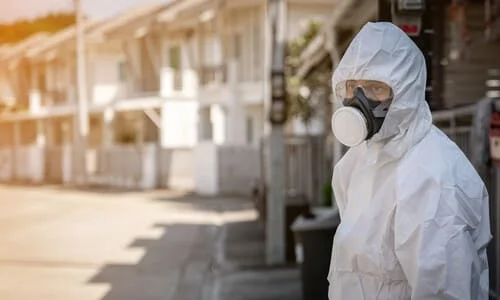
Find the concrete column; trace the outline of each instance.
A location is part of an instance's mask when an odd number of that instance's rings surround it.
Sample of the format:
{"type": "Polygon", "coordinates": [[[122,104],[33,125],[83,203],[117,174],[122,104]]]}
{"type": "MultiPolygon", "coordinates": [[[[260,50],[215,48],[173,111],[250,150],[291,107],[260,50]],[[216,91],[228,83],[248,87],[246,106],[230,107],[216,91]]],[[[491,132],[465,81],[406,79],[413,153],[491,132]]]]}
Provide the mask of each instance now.
{"type": "Polygon", "coordinates": [[[175,70],[169,67],[164,66],[161,70],[160,79],[160,93],[161,97],[168,97],[172,95],[174,90],[174,82],[175,70]]]}
{"type": "Polygon", "coordinates": [[[113,122],[115,115],[115,111],[111,108],[106,108],[103,113],[102,132],[102,145],[104,148],[108,148],[112,146],[114,142],[114,133],[113,122]]]}
{"type": "Polygon", "coordinates": [[[39,113],[42,105],[42,97],[40,91],[35,89],[33,89],[30,91],[29,98],[29,109],[30,113],[35,113],[33,114],[39,113]]]}
{"type": "Polygon", "coordinates": [[[202,128],[197,122],[199,118],[199,105],[197,101],[184,100],[182,101],[166,101],[162,103],[161,112],[160,144],[162,148],[189,147],[195,146],[199,137],[198,132],[207,125],[203,123],[202,128]]]}
{"type": "Polygon", "coordinates": [[[227,143],[233,145],[246,145],[245,125],[246,126],[245,110],[243,101],[238,90],[239,89],[238,84],[239,83],[238,76],[238,62],[233,59],[228,64],[228,69],[230,92],[230,101],[228,105],[228,110],[226,126],[227,132],[227,143]]]}
{"type": "Polygon", "coordinates": [[[38,66],[31,64],[30,67],[31,71],[29,83],[29,106],[30,112],[35,113],[39,111],[42,104],[41,101],[41,95],[39,87],[40,85],[38,78],[39,72],[38,66]]]}
{"type": "Polygon", "coordinates": [[[197,92],[199,87],[198,72],[197,74],[194,58],[194,45],[193,40],[189,39],[185,39],[182,45],[182,49],[181,53],[182,59],[181,67],[182,71],[182,87],[183,93],[187,96],[193,97],[197,96],[197,92]]]}
{"type": "Polygon", "coordinates": [[[99,175],[102,176],[102,181],[106,182],[111,182],[113,175],[109,173],[110,167],[109,154],[113,146],[114,142],[114,123],[115,113],[114,109],[110,108],[106,108],[103,113],[102,120],[102,142],[101,149],[99,149],[100,161],[98,167],[99,171],[99,175]]]}
{"type": "Polygon", "coordinates": [[[63,171],[62,173],[63,179],[63,183],[66,184],[70,184],[73,180],[73,153],[72,148],[70,144],[64,144],[62,147],[63,151],[62,164],[63,171]]]}
{"type": "Polygon", "coordinates": [[[174,90],[175,71],[170,65],[170,52],[169,50],[171,46],[170,42],[166,38],[162,43],[161,63],[160,76],[160,93],[161,97],[167,97],[171,96],[174,90]]]}
{"type": "Polygon", "coordinates": [[[212,105],[210,111],[210,117],[212,124],[212,139],[215,144],[220,145],[227,143],[227,117],[228,115],[227,110],[224,106],[220,105],[212,105]]]}
{"type": "Polygon", "coordinates": [[[198,96],[199,82],[198,75],[195,69],[184,69],[182,74],[183,86],[183,91],[186,96],[190,97],[194,97],[198,96]]]}
{"type": "Polygon", "coordinates": [[[157,161],[158,149],[154,143],[149,143],[144,146],[143,150],[142,161],[142,174],[141,189],[154,189],[157,185],[157,168],[158,166],[157,161]]]}
{"type": "Polygon", "coordinates": [[[36,120],[36,138],[35,145],[30,146],[30,158],[29,156],[30,164],[30,175],[32,181],[38,183],[43,181],[45,177],[45,161],[46,137],[44,121],[39,119],[40,120],[36,120]]]}
{"type": "Polygon", "coordinates": [[[196,168],[195,177],[195,190],[197,194],[209,196],[217,195],[219,191],[219,175],[217,146],[210,142],[200,142],[195,148],[195,164],[196,168]]]}
{"type": "Polygon", "coordinates": [[[37,120],[36,121],[36,137],[35,144],[40,147],[45,147],[47,144],[46,127],[47,127],[44,121],[45,120],[39,119],[37,120]]]}
{"type": "Polygon", "coordinates": [[[200,142],[208,140],[212,140],[212,127],[211,120],[210,107],[199,107],[198,112],[198,142],[200,142]]]}

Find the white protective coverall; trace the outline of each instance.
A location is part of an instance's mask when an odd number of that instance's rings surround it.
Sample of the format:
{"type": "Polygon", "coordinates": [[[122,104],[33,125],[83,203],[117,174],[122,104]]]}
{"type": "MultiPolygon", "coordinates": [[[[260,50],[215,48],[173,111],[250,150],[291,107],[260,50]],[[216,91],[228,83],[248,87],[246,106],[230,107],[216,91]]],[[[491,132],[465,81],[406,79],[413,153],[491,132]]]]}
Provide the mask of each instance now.
{"type": "Polygon", "coordinates": [[[335,167],[332,182],[342,222],[335,235],[329,276],[329,300],[395,299],[488,299],[489,282],[486,249],[490,236],[488,194],[482,181],[460,149],[432,124],[431,112],[425,100],[426,68],[422,53],[406,34],[391,23],[367,23],[353,40],[333,75],[333,87],[348,79],[382,81],[393,88],[393,101],[380,131],[369,140],[350,149],[335,167]]]}

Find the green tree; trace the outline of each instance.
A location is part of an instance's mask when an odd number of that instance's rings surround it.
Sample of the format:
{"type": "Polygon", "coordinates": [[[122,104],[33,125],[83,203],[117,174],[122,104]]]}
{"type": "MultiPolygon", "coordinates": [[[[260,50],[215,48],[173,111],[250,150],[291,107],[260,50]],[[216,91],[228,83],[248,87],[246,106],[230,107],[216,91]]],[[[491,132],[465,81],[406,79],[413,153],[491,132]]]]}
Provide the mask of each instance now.
{"type": "Polygon", "coordinates": [[[295,75],[301,64],[300,56],[314,38],[320,34],[322,23],[318,21],[311,21],[302,35],[295,39],[290,41],[288,45],[285,65],[286,69],[289,110],[289,116],[294,117],[298,117],[307,126],[322,103],[316,103],[311,100],[311,95],[321,89],[329,87],[332,70],[331,62],[328,55],[322,62],[317,65],[313,71],[304,78],[300,78],[295,75]]]}
{"type": "Polygon", "coordinates": [[[75,24],[75,17],[74,13],[66,13],[61,12],[57,13],[50,13],[44,16],[33,19],[23,19],[7,24],[0,24],[0,44],[10,44],[19,42],[34,34],[43,32],[50,33],[54,33],[75,24]]]}

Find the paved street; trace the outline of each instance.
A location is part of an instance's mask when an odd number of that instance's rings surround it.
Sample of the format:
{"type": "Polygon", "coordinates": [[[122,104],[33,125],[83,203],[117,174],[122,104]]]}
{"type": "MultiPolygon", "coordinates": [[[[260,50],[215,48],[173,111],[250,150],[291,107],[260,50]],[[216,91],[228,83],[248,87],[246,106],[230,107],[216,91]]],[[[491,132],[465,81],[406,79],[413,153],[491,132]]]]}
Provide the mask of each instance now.
{"type": "Polygon", "coordinates": [[[127,193],[65,190],[58,187],[27,188],[1,186],[0,233],[0,299],[19,300],[41,299],[62,300],[91,300],[95,299],[110,300],[154,299],[197,300],[218,298],[213,293],[213,272],[215,261],[221,252],[220,225],[226,220],[235,221],[249,217],[248,204],[236,199],[197,199],[164,192],[138,193],[131,192],[127,193]]]}

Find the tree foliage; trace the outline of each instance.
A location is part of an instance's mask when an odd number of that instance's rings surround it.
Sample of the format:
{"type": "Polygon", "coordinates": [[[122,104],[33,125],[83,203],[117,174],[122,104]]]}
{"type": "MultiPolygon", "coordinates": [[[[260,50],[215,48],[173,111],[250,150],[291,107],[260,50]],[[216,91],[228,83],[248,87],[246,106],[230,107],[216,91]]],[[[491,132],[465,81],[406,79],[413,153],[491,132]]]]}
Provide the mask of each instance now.
{"type": "Polygon", "coordinates": [[[289,105],[289,115],[293,117],[297,117],[307,124],[314,115],[317,108],[310,100],[310,96],[319,88],[329,85],[332,70],[331,63],[328,56],[326,61],[321,62],[306,78],[300,78],[294,75],[301,64],[300,56],[313,39],[319,35],[322,24],[318,21],[311,21],[302,35],[295,39],[289,42],[286,63],[287,85],[289,105]]]}
{"type": "Polygon", "coordinates": [[[34,34],[43,32],[50,33],[54,33],[74,24],[75,24],[75,17],[74,13],[66,13],[61,12],[57,13],[53,13],[37,18],[29,20],[25,19],[20,20],[7,24],[0,24],[0,44],[10,44],[19,42],[34,34]]]}

